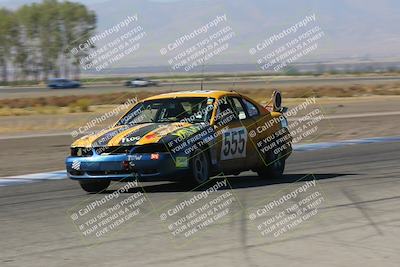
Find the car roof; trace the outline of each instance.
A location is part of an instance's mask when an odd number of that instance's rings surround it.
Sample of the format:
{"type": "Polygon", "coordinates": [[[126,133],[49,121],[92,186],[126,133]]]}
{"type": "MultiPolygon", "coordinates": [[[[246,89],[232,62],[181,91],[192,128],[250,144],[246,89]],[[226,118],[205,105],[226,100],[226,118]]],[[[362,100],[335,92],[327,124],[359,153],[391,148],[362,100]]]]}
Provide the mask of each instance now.
{"type": "Polygon", "coordinates": [[[225,91],[213,90],[199,90],[195,91],[183,91],[168,93],[158,95],[150,97],[144,100],[146,100],[166,99],[170,98],[191,97],[207,97],[220,98],[226,95],[239,95],[238,93],[234,92],[225,91]]]}

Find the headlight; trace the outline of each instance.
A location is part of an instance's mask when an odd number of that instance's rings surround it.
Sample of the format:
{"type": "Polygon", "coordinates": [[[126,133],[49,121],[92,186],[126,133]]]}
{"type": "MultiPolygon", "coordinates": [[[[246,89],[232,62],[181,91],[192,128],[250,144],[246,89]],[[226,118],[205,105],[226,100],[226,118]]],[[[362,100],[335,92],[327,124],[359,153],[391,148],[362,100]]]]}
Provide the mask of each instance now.
{"type": "Polygon", "coordinates": [[[93,152],[91,148],[84,148],[74,147],[72,148],[71,149],[71,156],[78,157],[88,157],[93,155],[93,152]]]}

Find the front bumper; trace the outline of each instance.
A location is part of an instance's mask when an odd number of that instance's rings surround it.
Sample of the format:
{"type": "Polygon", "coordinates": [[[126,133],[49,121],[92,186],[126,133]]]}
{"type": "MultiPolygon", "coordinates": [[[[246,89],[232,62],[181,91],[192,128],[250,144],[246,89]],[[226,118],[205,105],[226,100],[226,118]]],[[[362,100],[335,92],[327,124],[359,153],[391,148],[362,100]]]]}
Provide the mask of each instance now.
{"type": "Polygon", "coordinates": [[[106,155],[95,155],[88,157],[77,157],[71,156],[66,159],[66,166],[68,177],[74,180],[94,180],[101,179],[119,181],[123,180],[124,181],[136,180],[143,181],[173,181],[187,174],[189,169],[189,163],[187,166],[177,165],[177,156],[173,156],[169,153],[158,153],[160,157],[156,160],[151,158],[151,154],[144,153],[142,154],[128,154],[106,155]]]}

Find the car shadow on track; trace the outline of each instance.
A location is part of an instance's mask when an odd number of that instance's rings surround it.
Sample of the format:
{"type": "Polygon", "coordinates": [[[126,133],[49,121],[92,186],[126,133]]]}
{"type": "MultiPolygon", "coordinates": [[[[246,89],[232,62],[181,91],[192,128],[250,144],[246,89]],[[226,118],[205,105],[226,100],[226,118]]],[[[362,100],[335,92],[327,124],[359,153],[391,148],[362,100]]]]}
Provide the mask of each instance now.
{"type": "MultiPolygon", "coordinates": [[[[317,180],[321,180],[337,178],[343,176],[356,175],[354,174],[329,173],[325,174],[285,174],[282,178],[278,179],[263,179],[257,176],[227,176],[226,179],[228,180],[228,186],[219,190],[236,189],[258,187],[267,186],[277,184],[285,184],[290,183],[310,181],[315,179],[317,180]]],[[[193,191],[202,191],[207,189],[214,184],[219,181],[223,181],[226,177],[217,176],[204,186],[201,186],[196,188],[183,184],[173,182],[151,185],[142,184],[142,187],[132,188],[127,193],[133,193],[141,191],[147,193],[163,193],[172,192],[170,193],[193,191]]],[[[108,190],[103,193],[112,193],[114,190],[108,190]]]]}

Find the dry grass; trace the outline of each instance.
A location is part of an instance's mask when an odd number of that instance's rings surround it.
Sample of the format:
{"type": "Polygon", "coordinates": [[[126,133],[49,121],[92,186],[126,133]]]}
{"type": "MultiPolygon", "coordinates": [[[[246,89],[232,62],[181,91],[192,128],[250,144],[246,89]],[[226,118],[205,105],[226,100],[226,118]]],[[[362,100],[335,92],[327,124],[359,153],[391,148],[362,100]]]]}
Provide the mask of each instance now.
{"type": "MultiPolygon", "coordinates": [[[[320,98],[323,97],[357,97],[362,96],[385,95],[400,95],[400,83],[392,83],[390,84],[364,85],[338,86],[323,86],[301,87],[287,87],[279,88],[285,98],[301,98],[313,96],[320,98]]],[[[236,90],[236,91],[249,96],[256,100],[260,101],[264,100],[271,95],[274,90],[273,88],[266,88],[252,89],[240,88],[236,90]]]]}
{"type": "MultiPolygon", "coordinates": [[[[79,96],[71,95],[73,96],[31,98],[9,99],[0,100],[0,116],[15,116],[37,114],[59,114],[68,113],[87,112],[92,111],[94,105],[114,105],[121,104],[133,98],[143,99],[153,95],[153,92],[145,91],[133,92],[125,92],[108,94],[90,95],[79,96]]],[[[400,83],[389,83],[387,84],[365,85],[333,86],[324,86],[304,87],[300,86],[294,87],[283,87],[279,88],[283,94],[283,98],[303,98],[313,96],[320,98],[323,97],[353,97],[379,95],[400,95],[400,83]]],[[[274,89],[267,86],[263,88],[237,88],[236,91],[252,98],[260,102],[264,102],[269,99],[274,89]]],[[[156,93],[161,93],[170,92],[170,89],[156,93]]]]}
{"type": "Polygon", "coordinates": [[[5,106],[7,107],[1,107],[0,110],[0,116],[15,116],[34,115],[38,114],[43,115],[47,115],[62,114],[66,113],[66,109],[54,106],[38,106],[22,108],[12,108],[5,106]]]}

